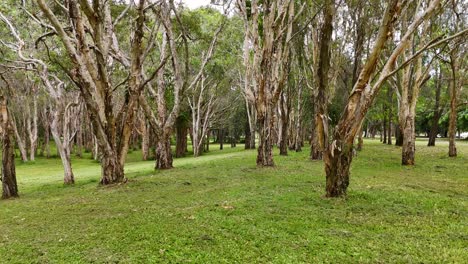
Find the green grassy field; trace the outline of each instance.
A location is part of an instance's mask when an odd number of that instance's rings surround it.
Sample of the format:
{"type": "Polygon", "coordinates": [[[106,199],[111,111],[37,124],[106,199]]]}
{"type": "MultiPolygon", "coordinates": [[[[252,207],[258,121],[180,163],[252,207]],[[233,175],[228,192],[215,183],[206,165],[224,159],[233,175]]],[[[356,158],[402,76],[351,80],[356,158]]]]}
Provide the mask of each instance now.
{"type": "Polygon", "coordinates": [[[468,142],[458,142],[459,158],[447,158],[448,146],[446,142],[438,142],[436,147],[428,148],[421,140],[417,146],[417,165],[410,167],[400,167],[400,148],[384,145],[377,141],[367,140],[365,148],[353,162],[350,188],[347,199],[324,199],[324,175],[322,162],[308,161],[308,151],[293,153],[286,157],[274,156],[278,167],[261,169],[255,166],[255,151],[244,151],[242,147],[214,150],[202,157],[175,159],[173,170],[154,172],[154,161],[140,162],[140,152],[131,152],[126,169],[129,183],[110,187],[98,187],[100,168],[98,163],[89,159],[74,159],[73,164],[77,185],[63,186],[59,159],[39,159],[32,163],[18,164],[17,171],[21,198],[12,200],[0,201],[0,263],[7,263],[199,263],[468,263],[468,142]]]}

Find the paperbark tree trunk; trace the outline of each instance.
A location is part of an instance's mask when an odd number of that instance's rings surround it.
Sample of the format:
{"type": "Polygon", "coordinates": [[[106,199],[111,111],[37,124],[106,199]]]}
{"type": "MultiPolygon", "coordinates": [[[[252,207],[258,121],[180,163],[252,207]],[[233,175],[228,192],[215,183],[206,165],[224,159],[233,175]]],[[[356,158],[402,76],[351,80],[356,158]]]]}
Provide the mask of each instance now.
{"type": "Polygon", "coordinates": [[[302,113],[302,92],[303,86],[300,82],[299,85],[298,95],[297,104],[297,110],[295,120],[295,133],[295,151],[297,152],[301,152],[302,150],[302,144],[301,127],[302,121],[301,123],[302,113]]]}
{"type": "Polygon", "coordinates": [[[187,134],[188,129],[187,122],[184,117],[179,117],[177,121],[176,122],[176,158],[184,157],[187,147],[187,134]]]}
{"type": "Polygon", "coordinates": [[[206,134],[206,142],[204,150],[206,152],[210,151],[209,150],[210,143],[211,129],[208,128],[206,134]]]}
{"type": "Polygon", "coordinates": [[[171,147],[170,140],[170,135],[165,134],[160,138],[158,140],[156,151],[156,164],[155,169],[166,170],[164,169],[169,169],[173,168],[173,160],[171,147]]]}
{"type": "Polygon", "coordinates": [[[401,127],[398,123],[395,127],[396,128],[395,131],[395,138],[396,136],[395,146],[402,146],[403,144],[403,135],[401,127]]]}
{"type": "Polygon", "coordinates": [[[458,86],[460,82],[459,79],[459,64],[457,54],[457,50],[456,48],[451,51],[450,57],[450,64],[451,68],[452,80],[450,84],[450,103],[449,126],[448,130],[449,144],[449,154],[448,152],[449,157],[457,157],[457,150],[455,140],[456,134],[457,112],[457,108],[459,88],[458,86]]]}
{"type": "Polygon", "coordinates": [[[420,89],[424,83],[429,79],[429,71],[430,65],[427,65],[425,71],[423,72],[422,58],[420,56],[414,65],[415,69],[414,73],[409,69],[407,69],[405,74],[407,79],[402,85],[403,92],[402,93],[402,102],[400,105],[402,112],[400,116],[403,120],[402,125],[403,130],[402,161],[402,165],[415,165],[415,153],[416,149],[415,144],[416,137],[415,128],[415,124],[416,106],[420,89]],[[410,74],[414,74],[414,81],[409,82],[410,74]]]}
{"type": "Polygon", "coordinates": [[[142,159],[145,161],[149,159],[149,153],[150,137],[150,133],[147,123],[146,125],[146,121],[143,117],[142,123],[141,121],[142,139],[142,159]]]}
{"type": "Polygon", "coordinates": [[[279,145],[280,155],[287,156],[288,154],[288,141],[289,137],[288,133],[289,117],[290,107],[288,103],[288,99],[285,98],[286,95],[283,93],[284,94],[280,95],[279,106],[279,119],[281,125],[280,126],[280,135],[279,145]]]}
{"type": "Polygon", "coordinates": [[[81,122],[77,124],[76,139],[76,146],[75,153],[76,157],[81,158],[83,157],[83,129],[82,125],[83,119],[81,113],[80,115],[78,118],[79,118],[81,122]]]}
{"type": "Polygon", "coordinates": [[[266,109],[264,113],[258,114],[257,118],[259,130],[258,129],[259,135],[259,142],[257,156],[257,160],[256,162],[258,166],[274,166],[272,147],[273,149],[273,139],[272,134],[274,129],[274,125],[273,118],[274,107],[269,104],[266,109]]]}
{"type": "Polygon", "coordinates": [[[32,110],[30,110],[29,102],[26,103],[27,107],[28,116],[26,125],[29,139],[29,152],[30,156],[29,159],[34,162],[37,148],[38,132],[38,114],[37,109],[38,111],[37,98],[37,87],[33,86],[31,90],[32,104],[32,110]]]}
{"type": "Polygon", "coordinates": [[[319,46],[319,52],[317,66],[315,67],[316,73],[314,104],[314,127],[315,125],[311,157],[314,160],[321,160],[323,157],[323,153],[328,143],[328,100],[329,80],[328,75],[330,67],[330,44],[332,39],[334,10],[334,1],[328,0],[325,4],[323,11],[324,21],[320,29],[319,46]]]}
{"type": "Polygon", "coordinates": [[[383,144],[387,144],[387,130],[388,132],[387,125],[387,119],[386,114],[387,116],[386,109],[384,109],[384,118],[382,122],[382,132],[383,138],[382,142],[383,144]]]}
{"type": "Polygon", "coordinates": [[[249,122],[250,135],[249,140],[249,148],[251,149],[255,149],[256,147],[256,127],[257,121],[255,109],[253,106],[249,106],[248,104],[248,106],[251,110],[250,109],[249,122]]]}
{"type": "Polygon", "coordinates": [[[388,100],[389,105],[388,106],[387,111],[388,109],[388,116],[387,121],[388,119],[387,130],[387,143],[388,145],[392,145],[392,128],[393,110],[393,97],[392,90],[389,88],[387,92],[388,100]]]}
{"type": "Polygon", "coordinates": [[[7,199],[19,196],[17,182],[16,178],[15,163],[15,158],[13,138],[13,130],[11,124],[10,115],[8,111],[8,103],[6,97],[0,95],[0,133],[2,145],[2,168],[1,172],[2,190],[2,199],[7,199]]]}
{"type": "Polygon", "coordinates": [[[345,195],[347,191],[347,187],[349,186],[350,170],[351,163],[353,158],[353,146],[352,142],[347,142],[339,136],[340,135],[335,134],[334,143],[334,147],[327,150],[325,154],[324,158],[326,177],[326,197],[337,197],[345,195]]]}
{"type": "Polygon", "coordinates": [[[24,141],[23,142],[23,138],[19,133],[15,117],[10,113],[10,122],[15,135],[16,143],[20,152],[21,158],[21,159],[23,162],[27,162],[28,161],[28,157],[24,141]]]}
{"type": "Polygon", "coordinates": [[[429,146],[435,146],[435,142],[439,131],[439,127],[438,123],[442,113],[442,109],[440,109],[440,105],[441,85],[441,72],[440,65],[437,70],[438,72],[437,77],[435,81],[435,99],[433,113],[433,117],[431,121],[431,126],[429,134],[428,145],[429,146]]]}
{"type": "Polygon", "coordinates": [[[404,124],[403,136],[402,155],[402,165],[414,165],[415,159],[415,126],[414,128],[415,122],[415,117],[411,114],[407,116],[406,117],[404,124]]]}
{"type": "Polygon", "coordinates": [[[225,137],[224,139],[225,135],[225,129],[223,128],[221,129],[219,129],[218,132],[218,137],[220,138],[218,138],[220,146],[220,150],[223,150],[224,141],[225,137]]]}
{"type": "Polygon", "coordinates": [[[251,134],[249,121],[248,120],[245,124],[245,128],[244,131],[245,135],[245,139],[244,148],[247,149],[251,149],[251,134]]]}
{"type": "MultiPolygon", "coordinates": [[[[64,137],[62,142],[62,136],[59,132],[58,126],[59,126],[60,115],[66,113],[62,113],[64,109],[58,106],[54,114],[53,120],[51,123],[51,132],[55,142],[56,147],[61,159],[64,170],[64,184],[74,184],[75,182],[74,176],[71,165],[71,161],[68,148],[69,149],[68,138],[64,137]]],[[[63,126],[67,126],[66,122],[65,120],[63,126]]]]}

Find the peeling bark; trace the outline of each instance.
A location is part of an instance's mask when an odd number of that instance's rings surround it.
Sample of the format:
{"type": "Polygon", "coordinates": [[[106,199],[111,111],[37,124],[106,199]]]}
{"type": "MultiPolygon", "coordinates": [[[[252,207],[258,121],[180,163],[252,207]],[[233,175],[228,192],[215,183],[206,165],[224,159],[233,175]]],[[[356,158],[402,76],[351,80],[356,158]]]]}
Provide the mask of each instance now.
{"type": "Polygon", "coordinates": [[[8,103],[6,97],[0,95],[0,134],[2,146],[2,168],[1,172],[2,190],[2,199],[7,199],[19,196],[17,182],[16,178],[15,163],[15,158],[13,138],[13,130],[11,125],[11,121],[9,117],[8,103]]]}

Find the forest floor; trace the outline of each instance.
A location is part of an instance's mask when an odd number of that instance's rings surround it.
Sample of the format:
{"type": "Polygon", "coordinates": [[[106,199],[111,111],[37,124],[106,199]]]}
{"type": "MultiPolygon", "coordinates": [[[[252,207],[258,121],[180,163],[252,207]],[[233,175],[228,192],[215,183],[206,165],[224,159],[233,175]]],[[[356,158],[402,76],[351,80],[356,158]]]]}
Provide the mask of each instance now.
{"type": "Polygon", "coordinates": [[[225,147],[224,151],[214,150],[202,157],[175,159],[175,169],[154,172],[154,161],[140,161],[141,154],[137,151],[131,153],[126,167],[129,183],[108,187],[98,187],[100,169],[98,163],[88,158],[72,160],[77,182],[76,186],[63,186],[60,160],[40,158],[34,162],[16,165],[21,198],[0,202],[0,263],[162,263],[366,263],[468,263],[468,142],[458,142],[459,158],[447,158],[448,142],[438,142],[436,147],[425,147],[426,141],[418,141],[415,167],[400,166],[400,148],[382,144],[376,140],[366,140],[364,150],[354,159],[348,197],[344,199],[328,199],[323,197],[325,181],[322,162],[313,162],[308,159],[308,150],[283,157],[275,155],[276,168],[256,168],[255,163],[255,150],[244,151],[241,145],[236,148],[225,147]]]}

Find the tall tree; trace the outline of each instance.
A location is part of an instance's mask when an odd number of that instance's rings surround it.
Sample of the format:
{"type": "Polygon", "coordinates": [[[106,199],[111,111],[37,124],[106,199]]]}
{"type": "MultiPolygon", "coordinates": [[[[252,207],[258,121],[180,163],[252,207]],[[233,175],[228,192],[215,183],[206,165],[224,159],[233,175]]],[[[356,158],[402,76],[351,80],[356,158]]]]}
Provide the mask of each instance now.
{"type": "Polygon", "coordinates": [[[385,81],[392,75],[396,60],[399,56],[410,44],[410,38],[422,22],[427,19],[433,14],[440,4],[440,0],[434,0],[429,3],[428,7],[415,18],[408,27],[406,33],[401,36],[399,44],[392,51],[373,86],[369,82],[376,70],[379,59],[386,45],[387,39],[390,38],[394,26],[399,17],[403,7],[406,5],[406,1],[393,0],[388,2],[381,23],[374,45],[359,75],[358,81],[355,83],[340,119],[334,131],[333,139],[327,147],[324,155],[326,178],[326,195],[329,197],[345,196],[349,181],[350,167],[353,156],[353,145],[355,136],[359,129],[370,106],[373,102],[378,92],[385,81]]]}
{"type": "Polygon", "coordinates": [[[116,27],[119,22],[133,5],[129,4],[115,20],[111,12],[111,1],[98,0],[90,2],[85,0],[77,1],[68,1],[68,6],[61,6],[64,12],[59,13],[68,19],[60,19],[45,0],[37,0],[38,5],[44,16],[50,24],[43,22],[62,43],[72,66],[65,70],[79,89],[84,100],[101,155],[101,163],[102,173],[100,184],[110,184],[124,181],[124,164],[129,145],[129,141],[138,105],[138,100],[145,83],[141,76],[144,59],[144,45],[146,0],[139,1],[136,7],[128,14],[134,14],[135,21],[132,27],[129,56],[125,55],[118,42],[116,27]],[[117,100],[115,90],[119,86],[112,74],[113,58],[129,69],[128,76],[124,81],[126,84],[125,99],[116,117],[114,107],[117,100]]]}
{"type": "Polygon", "coordinates": [[[261,4],[256,0],[250,1],[250,7],[245,0],[238,0],[237,3],[245,24],[246,32],[245,34],[249,34],[254,54],[252,65],[252,72],[255,82],[254,86],[246,86],[245,92],[251,102],[254,102],[259,132],[259,142],[257,158],[257,166],[274,166],[273,155],[273,149],[274,117],[277,104],[286,82],[290,64],[290,49],[291,39],[293,32],[293,23],[295,16],[295,1],[289,0],[282,1],[276,0],[264,0],[261,4]]]}
{"type": "Polygon", "coordinates": [[[323,22],[321,26],[317,45],[318,49],[318,57],[314,68],[315,72],[314,76],[315,81],[314,98],[314,132],[311,148],[311,157],[313,160],[322,159],[322,155],[326,145],[328,145],[328,112],[327,108],[328,104],[329,83],[330,55],[330,48],[333,30],[333,20],[335,5],[333,0],[328,0],[324,2],[323,15],[323,22]]]}

